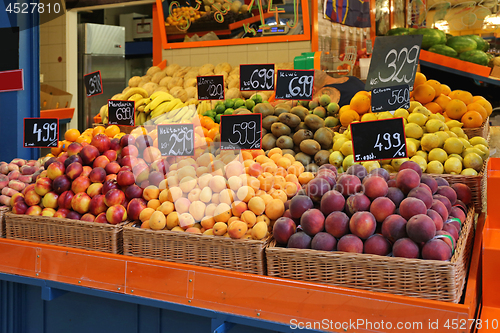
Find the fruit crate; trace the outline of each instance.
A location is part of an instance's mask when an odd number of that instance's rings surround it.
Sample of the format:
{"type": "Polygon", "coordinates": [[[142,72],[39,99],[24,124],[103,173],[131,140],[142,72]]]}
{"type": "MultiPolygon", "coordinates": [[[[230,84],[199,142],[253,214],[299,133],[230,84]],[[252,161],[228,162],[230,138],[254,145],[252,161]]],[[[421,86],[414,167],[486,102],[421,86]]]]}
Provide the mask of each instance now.
{"type": "Polygon", "coordinates": [[[478,136],[482,137],[488,141],[489,141],[490,125],[489,120],[489,116],[483,123],[480,127],[474,128],[463,128],[464,133],[469,137],[467,138],[472,138],[478,136]]]}
{"type": "Polygon", "coordinates": [[[6,213],[5,217],[6,227],[6,238],[44,243],[49,244],[110,253],[119,254],[123,253],[122,234],[125,222],[116,225],[52,217],[23,215],[10,213],[6,213]]]}
{"type": "Polygon", "coordinates": [[[266,250],[267,264],[267,272],[269,276],[285,278],[308,282],[315,282],[371,291],[457,303],[460,301],[465,283],[468,266],[471,255],[474,236],[474,221],[475,211],[472,206],[469,210],[453,255],[450,261],[442,261],[400,258],[385,256],[340,252],[332,252],[304,249],[294,249],[277,247],[274,239],[266,250]]]}
{"type": "Polygon", "coordinates": [[[129,223],[123,227],[123,240],[124,254],[139,257],[208,267],[264,275],[265,271],[265,248],[269,245],[270,237],[264,240],[234,239],[225,237],[201,235],[192,233],[163,230],[142,229],[134,226],[134,223],[129,223]]]}
{"type": "Polygon", "coordinates": [[[9,210],[9,208],[4,206],[0,206],[0,238],[4,238],[6,233],[5,230],[5,215],[9,210]]]}

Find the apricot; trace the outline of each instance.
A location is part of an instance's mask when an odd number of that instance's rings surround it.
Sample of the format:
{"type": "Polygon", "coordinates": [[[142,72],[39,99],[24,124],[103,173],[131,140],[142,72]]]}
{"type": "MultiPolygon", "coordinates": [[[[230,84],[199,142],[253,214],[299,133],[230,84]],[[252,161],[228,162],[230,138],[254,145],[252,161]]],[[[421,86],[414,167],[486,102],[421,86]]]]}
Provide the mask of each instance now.
{"type": "Polygon", "coordinates": [[[266,222],[264,221],[259,221],[252,227],[251,232],[252,239],[258,240],[262,239],[267,236],[268,230],[268,226],[266,222]]]}
{"type": "Polygon", "coordinates": [[[160,208],[161,202],[157,199],[153,199],[149,201],[148,200],[147,207],[157,210],[159,206],[160,208]]]}
{"type": "Polygon", "coordinates": [[[213,193],[212,195],[211,202],[217,204],[221,203],[220,202],[219,198],[219,194],[217,193],[213,193]]]}
{"type": "Polygon", "coordinates": [[[273,154],[271,157],[270,155],[270,158],[276,165],[278,165],[278,161],[283,157],[281,154],[275,153],[277,154],[273,154]]]}
{"type": "Polygon", "coordinates": [[[204,187],[200,192],[198,197],[200,198],[198,199],[205,203],[209,203],[211,201],[213,193],[210,187],[204,187]]]}
{"type": "Polygon", "coordinates": [[[284,203],[282,200],[278,199],[272,199],[266,206],[265,214],[272,220],[275,220],[282,216],[285,210],[284,203]]]}
{"type": "Polygon", "coordinates": [[[153,185],[151,185],[144,188],[143,193],[143,198],[147,201],[153,200],[154,199],[158,199],[160,192],[159,188],[153,185]]]}
{"type": "Polygon", "coordinates": [[[232,215],[237,216],[235,217],[240,217],[242,213],[248,209],[247,205],[248,204],[242,201],[236,201],[232,203],[231,206],[232,215]]]}
{"type": "Polygon", "coordinates": [[[202,220],[202,218],[205,216],[206,204],[200,201],[193,201],[189,207],[189,213],[193,216],[194,220],[198,222],[202,220]]]}
{"type": "Polygon", "coordinates": [[[256,216],[252,211],[248,210],[241,214],[241,219],[244,223],[245,222],[248,227],[248,228],[252,228],[253,226],[256,222],[256,216]]]}
{"type": "Polygon", "coordinates": [[[155,210],[160,211],[166,216],[169,214],[174,211],[174,205],[173,203],[169,201],[164,201],[166,202],[161,203],[161,205],[155,210]]]}
{"type": "Polygon", "coordinates": [[[287,182],[291,182],[296,184],[299,183],[297,176],[294,174],[289,173],[286,177],[285,175],[285,181],[287,182]]]}
{"type": "Polygon", "coordinates": [[[261,197],[255,196],[248,201],[248,208],[256,215],[260,215],[264,213],[266,205],[265,202],[261,197]]]}
{"type": "Polygon", "coordinates": [[[202,234],[208,236],[214,236],[214,234],[213,229],[209,229],[205,230],[202,234]]]}
{"type": "Polygon", "coordinates": [[[193,188],[188,194],[188,198],[191,202],[198,201],[200,196],[201,190],[198,188],[193,188]]]}
{"type": "Polygon", "coordinates": [[[240,218],[236,216],[232,216],[227,222],[228,227],[235,221],[240,221],[240,218]]]}
{"type": "Polygon", "coordinates": [[[266,194],[268,193],[264,191],[260,189],[256,191],[255,194],[256,196],[260,196],[264,194],[266,194]]]}
{"type": "Polygon", "coordinates": [[[218,176],[215,176],[209,181],[209,185],[213,192],[218,193],[227,188],[226,180],[223,176],[217,175],[218,176]]]}
{"type": "Polygon", "coordinates": [[[203,154],[197,158],[196,162],[199,166],[203,166],[205,167],[209,165],[214,159],[214,156],[210,153],[205,153],[203,154]]]}
{"type": "Polygon", "coordinates": [[[264,201],[265,205],[267,206],[267,205],[270,201],[274,199],[271,195],[266,193],[267,194],[260,195],[260,196],[264,201]]]}
{"type": "MultiPolygon", "coordinates": [[[[223,157],[222,160],[223,163],[228,164],[234,162],[235,162],[236,157],[233,153],[233,155],[228,155],[223,157]]],[[[238,162],[237,160],[236,162],[238,162]]]]}
{"type": "Polygon", "coordinates": [[[227,230],[227,232],[231,238],[235,239],[239,239],[243,237],[246,233],[248,229],[247,225],[245,222],[239,221],[234,221],[236,222],[230,224],[227,230]]]}
{"type": "Polygon", "coordinates": [[[191,214],[187,213],[183,213],[179,215],[179,226],[185,230],[194,226],[195,225],[195,221],[193,216],[191,214]]]}
{"type": "Polygon", "coordinates": [[[282,155],[282,151],[281,148],[277,147],[270,149],[267,155],[269,158],[273,156],[274,154],[278,154],[282,155]]]}
{"type": "Polygon", "coordinates": [[[175,226],[175,227],[171,229],[171,231],[182,232],[186,231],[182,228],[178,226],[175,226]]]}
{"type": "Polygon", "coordinates": [[[288,197],[285,191],[283,190],[275,190],[271,195],[274,199],[278,199],[282,201],[284,204],[288,199],[288,197]]]}
{"type": "Polygon", "coordinates": [[[257,179],[259,180],[260,184],[260,189],[264,190],[265,191],[269,191],[274,185],[274,177],[271,173],[267,172],[263,172],[257,179]]]}
{"type": "Polygon", "coordinates": [[[233,176],[238,176],[242,174],[244,172],[245,166],[238,161],[232,161],[227,164],[225,170],[226,168],[226,176],[228,179],[232,177],[233,176]]]}
{"type": "Polygon", "coordinates": [[[167,189],[163,189],[160,193],[158,198],[161,204],[162,203],[168,201],[168,197],[169,191],[167,189]]]}
{"type": "Polygon", "coordinates": [[[255,177],[250,177],[249,180],[248,186],[250,186],[256,191],[260,189],[260,181],[255,177]]]}
{"type": "Polygon", "coordinates": [[[168,190],[168,200],[172,202],[174,202],[181,198],[183,193],[181,189],[178,187],[170,187],[168,190]]]}
{"type": "Polygon", "coordinates": [[[288,174],[292,174],[298,177],[303,173],[304,173],[304,166],[299,162],[294,162],[287,170],[288,174]]]}
{"type": "Polygon", "coordinates": [[[175,175],[171,175],[173,176],[168,176],[166,179],[166,181],[168,185],[168,187],[178,186],[179,184],[179,180],[177,176],[175,175]]]}
{"type": "Polygon", "coordinates": [[[298,187],[297,187],[296,183],[290,182],[286,182],[285,184],[284,191],[289,198],[294,196],[297,192],[298,191],[298,187]]]}
{"type": "Polygon", "coordinates": [[[219,199],[220,203],[225,203],[229,205],[231,205],[233,201],[234,203],[235,193],[230,189],[224,189],[226,190],[222,190],[219,194],[219,199]]]}
{"type": "Polygon", "coordinates": [[[227,224],[223,222],[218,222],[214,224],[213,229],[213,234],[219,236],[223,236],[227,231],[227,224]]]}
{"type": "Polygon", "coordinates": [[[142,223],[143,222],[150,219],[150,216],[156,211],[152,208],[144,208],[139,215],[139,219],[142,223]]]}
{"type": "Polygon", "coordinates": [[[289,154],[285,154],[284,156],[283,154],[283,157],[289,159],[292,164],[295,162],[296,162],[296,161],[293,155],[289,154]]]}
{"type": "Polygon", "coordinates": [[[190,166],[196,165],[196,161],[194,159],[190,158],[180,160],[177,164],[179,169],[190,166]]]}
{"type": "Polygon", "coordinates": [[[205,210],[205,214],[208,216],[213,216],[214,214],[214,212],[217,206],[217,204],[213,203],[209,203],[211,204],[208,204],[205,210]]]}
{"type": "Polygon", "coordinates": [[[167,215],[166,224],[167,229],[171,230],[179,225],[179,219],[178,217],[179,215],[176,211],[172,212],[167,215]]]}
{"type": "Polygon", "coordinates": [[[224,203],[220,203],[216,208],[213,214],[215,222],[227,222],[232,215],[231,212],[231,208],[228,204],[224,203]]]}
{"type": "Polygon", "coordinates": [[[248,202],[251,198],[255,196],[255,191],[252,187],[248,186],[242,186],[237,192],[236,197],[241,201],[248,202]]]}
{"type": "Polygon", "coordinates": [[[254,159],[256,163],[263,164],[271,161],[271,159],[263,155],[260,155],[258,156],[254,159]]]}
{"type": "Polygon", "coordinates": [[[199,234],[203,234],[202,233],[200,229],[195,227],[190,227],[185,230],[185,231],[189,233],[199,234]]]}
{"type": "Polygon", "coordinates": [[[286,169],[282,168],[283,167],[278,167],[275,173],[275,176],[280,176],[284,177],[287,176],[288,173],[287,173],[286,169]]]}
{"type": "Polygon", "coordinates": [[[272,174],[274,174],[275,173],[277,169],[277,165],[273,162],[275,161],[270,161],[272,162],[268,162],[264,163],[261,165],[264,172],[268,172],[272,174]]]}
{"type": "Polygon", "coordinates": [[[199,167],[196,169],[196,173],[197,177],[199,177],[204,174],[209,172],[209,169],[207,167],[201,166],[203,167],[199,167]]]}
{"type": "Polygon", "coordinates": [[[198,184],[201,189],[202,189],[209,186],[210,181],[213,177],[213,175],[207,173],[200,176],[199,176],[198,180],[198,184]]]}
{"type": "Polygon", "coordinates": [[[271,223],[271,220],[265,215],[259,215],[261,216],[257,216],[256,221],[256,223],[263,222],[265,222],[268,227],[271,223]]]}
{"type": "Polygon", "coordinates": [[[175,210],[180,214],[185,213],[189,211],[189,207],[191,203],[187,198],[182,197],[180,198],[174,202],[175,210]]]}
{"type": "Polygon", "coordinates": [[[189,177],[186,177],[182,178],[179,184],[179,188],[184,192],[182,193],[188,193],[197,186],[197,182],[196,178],[188,176],[189,177]]]}
{"type": "Polygon", "coordinates": [[[141,223],[141,229],[151,229],[149,224],[149,220],[147,220],[141,223]]]}
{"type": "Polygon", "coordinates": [[[241,178],[238,177],[238,175],[234,175],[234,176],[229,177],[227,182],[230,189],[234,191],[236,191],[242,186],[242,182],[241,178]]]}
{"type": "Polygon", "coordinates": [[[156,211],[150,216],[149,221],[149,225],[151,229],[156,230],[162,230],[166,225],[166,218],[164,214],[160,211],[156,211]]]}
{"type": "Polygon", "coordinates": [[[209,229],[213,228],[214,224],[216,223],[213,217],[214,216],[204,216],[200,222],[202,227],[208,230],[209,229]]]}
{"type": "Polygon", "coordinates": [[[314,179],[314,175],[310,172],[303,172],[305,173],[301,173],[298,177],[298,181],[299,179],[300,184],[304,185],[306,184],[313,179],[314,179]]]}
{"type": "Polygon", "coordinates": [[[244,168],[248,168],[249,167],[256,162],[252,160],[245,160],[243,163],[244,168]]]}
{"type": "MultiPolygon", "coordinates": [[[[190,165],[180,168],[179,166],[177,174],[178,179],[182,179],[186,177],[190,177],[195,178],[196,176],[196,171],[194,167],[190,165]]],[[[170,170],[172,170],[172,164],[170,167],[170,170]]]]}
{"type": "Polygon", "coordinates": [[[281,168],[287,169],[291,166],[292,162],[291,160],[285,157],[281,157],[276,163],[278,167],[283,167],[281,168]]]}

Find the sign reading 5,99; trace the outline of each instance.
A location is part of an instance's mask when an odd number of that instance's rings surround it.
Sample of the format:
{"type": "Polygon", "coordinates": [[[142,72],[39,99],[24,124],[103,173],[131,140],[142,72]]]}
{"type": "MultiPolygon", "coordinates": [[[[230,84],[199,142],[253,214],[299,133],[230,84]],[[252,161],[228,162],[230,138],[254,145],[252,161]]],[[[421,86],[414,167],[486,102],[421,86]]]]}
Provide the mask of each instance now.
{"type": "Polygon", "coordinates": [[[275,99],[298,100],[312,100],[314,80],[314,70],[277,70],[276,95],[275,99]]]}

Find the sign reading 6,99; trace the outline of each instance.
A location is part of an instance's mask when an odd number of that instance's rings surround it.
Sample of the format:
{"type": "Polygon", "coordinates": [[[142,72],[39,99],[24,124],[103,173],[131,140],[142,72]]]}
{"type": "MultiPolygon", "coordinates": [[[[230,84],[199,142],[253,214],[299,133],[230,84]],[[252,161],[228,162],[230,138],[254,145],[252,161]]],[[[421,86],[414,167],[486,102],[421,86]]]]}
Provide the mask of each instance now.
{"type": "Polygon", "coordinates": [[[314,81],[314,70],[277,70],[276,95],[275,99],[298,100],[312,100],[314,81]]]}
{"type": "Polygon", "coordinates": [[[251,64],[247,65],[240,65],[240,91],[265,91],[274,90],[274,85],[275,74],[274,64],[251,64]]]}

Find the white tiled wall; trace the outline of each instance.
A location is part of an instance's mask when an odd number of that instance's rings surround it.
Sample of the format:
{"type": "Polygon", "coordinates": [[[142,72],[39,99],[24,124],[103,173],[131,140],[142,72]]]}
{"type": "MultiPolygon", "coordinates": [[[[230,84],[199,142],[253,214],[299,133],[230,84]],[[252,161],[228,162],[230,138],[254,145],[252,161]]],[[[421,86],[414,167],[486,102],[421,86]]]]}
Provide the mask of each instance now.
{"type": "Polygon", "coordinates": [[[44,75],[44,83],[66,91],[66,23],[65,16],[63,15],[40,26],[40,73],[44,75]],[[60,56],[61,61],[58,60],[60,56]]]}
{"type": "Polygon", "coordinates": [[[289,42],[225,46],[163,50],[163,59],[166,59],[168,64],[176,63],[182,66],[201,66],[205,64],[210,63],[215,65],[222,62],[227,62],[232,66],[236,66],[240,64],[263,63],[274,63],[293,62],[294,58],[304,52],[311,52],[311,46],[310,41],[297,41],[293,42],[289,42]]]}

